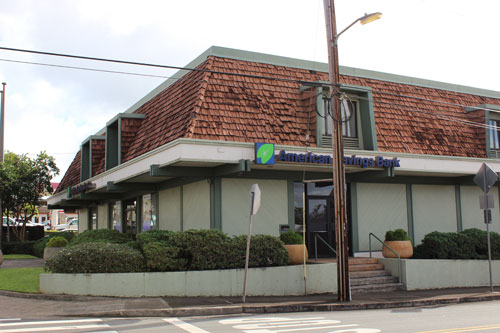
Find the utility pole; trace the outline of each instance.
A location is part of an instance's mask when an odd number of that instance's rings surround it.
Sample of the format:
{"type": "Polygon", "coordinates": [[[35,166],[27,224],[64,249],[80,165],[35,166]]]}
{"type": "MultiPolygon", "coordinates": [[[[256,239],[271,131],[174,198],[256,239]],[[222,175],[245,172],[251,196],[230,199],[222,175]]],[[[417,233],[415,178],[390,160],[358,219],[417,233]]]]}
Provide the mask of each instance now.
{"type": "MultiPolygon", "coordinates": [[[[6,84],[4,81],[2,84],[3,88],[1,92],[0,92],[2,96],[1,100],[0,117],[0,163],[2,163],[3,165],[4,159],[4,132],[5,110],[5,88],[6,84]]],[[[0,227],[0,254],[1,252],[2,247],[3,219],[3,215],[2,198],[0,195],[0,216],[2,217],[2,221],[0,227]]]]}
{"type": "Polygon", "coordinates": [[[348,230],[346,214],[346,197],[345,176],[343,158],[342,118],[340,106],[339,71],[338,54],[336,25],[334,4],[334,0],[324,0],[325,19],[327,32],[329,74],[329,79],[331,87],[331,95],[333,99],[331,112],[332,118],[333,175],[334,197],[334,214],[337,266],[338,296],[338,301],[342,302],[351,301],[350,294],[348,256],[348,230]]]}

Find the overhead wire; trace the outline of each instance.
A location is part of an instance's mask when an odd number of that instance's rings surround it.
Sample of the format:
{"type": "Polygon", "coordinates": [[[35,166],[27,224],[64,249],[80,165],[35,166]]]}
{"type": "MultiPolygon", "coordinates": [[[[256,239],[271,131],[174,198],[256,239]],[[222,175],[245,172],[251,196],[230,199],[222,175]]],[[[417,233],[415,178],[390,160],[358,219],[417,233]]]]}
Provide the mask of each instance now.
{"type": "MultiPolygon", "coordinates": [[[[320,83],[313,81],[301,80],[282,77],[240,73],[177,66],[156,64],[104,58],[83,56],[59,53],[30,50],[4,47],[0,47],[0,50],[11,51],[51,56],[112,63],[160,68],[181,70],[243,77],[274,80],[309,85],[313,87],[318,85],[325,86],[329,86],[329,83],[320,83]]],[[[168,79],[182,79],[177,77],[112,70],[99,69],[86,67],[51,64],[39,62],[24,61],[7,59],[0,59],[0,61],[25,64],[29,64],[52,67],[70,69],[119,74],[168,79]]],[[[455,106],[459,107],[498,112],[497,110],[486,107],[473,106],[421,97],[392,93],[380,90],[372,90],[372,92],[389,96],[405,98],[455,106]]],[[[465,124],[472,126],[490,129],[497,129],[497,127],[492,125],[479,123],[459,118],[455,116],[445,115],[438,114],[434,112],[430,112],[417,109],[410,109],[400,106],[401,109],[408,111],[425,113],[440,119],[452,121],[465,124]]],[[[378,100],[374,100],[375,103],[382,103],[397,106],[395,102],[385,102],[378,100]]],[[[355,99],[368,99],[358,95],[355,99]]],[[[230,81],[223,78],[218,78],[226,81],[230,81]]],[[[328,107],[329,116],[332,116],[328,107]]]]}

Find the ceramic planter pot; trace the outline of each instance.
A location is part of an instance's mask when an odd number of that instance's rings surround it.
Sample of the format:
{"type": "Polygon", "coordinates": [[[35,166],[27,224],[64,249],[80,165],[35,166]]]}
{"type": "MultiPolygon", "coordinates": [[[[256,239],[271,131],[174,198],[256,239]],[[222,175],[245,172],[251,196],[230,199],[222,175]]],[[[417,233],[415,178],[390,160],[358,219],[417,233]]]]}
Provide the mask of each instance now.
{"type": "Polygon", "coordinates": [[[285,249],[288,251],[289,259],[289,265],[294,265],[303,264],[304,262],[304,251],[305,253],[305,260],[307,261],[308,257],[308,253],[307,249],[304,244],[297,244],[295,245],[284,245],[285,249]]]}
{"type": "Polygon", "coordinates": [[[44,252],[43,259],[46,260],[47,260],[55,255],[59,252],[66,248],[64,247],[45,247],[44,252]]]}
{"type": "MultiPolygon", "coordinates": [[[[407,240],[408,241],[386,241],[385,243],[396,252],[399,254],[401,259],[407,259],[412,257],[413,253],[413,247],[411,241],[407,240]]],[[[382,252],[383,256],[386,258],[397,258],[397,256],[390,250],[384,246],[383,245],[382,252]]]]}

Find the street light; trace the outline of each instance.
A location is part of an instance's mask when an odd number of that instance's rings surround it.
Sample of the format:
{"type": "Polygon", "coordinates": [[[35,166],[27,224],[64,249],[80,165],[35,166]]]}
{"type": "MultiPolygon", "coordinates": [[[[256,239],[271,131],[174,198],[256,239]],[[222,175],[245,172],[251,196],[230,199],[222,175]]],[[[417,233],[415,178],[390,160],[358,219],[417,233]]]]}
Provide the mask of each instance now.
{"type": "MultiPolygon", "coordinates": [[[[0,114],[0,163],[4,163],[4,125],[5,115],[4,117],[5,109],[5,89],[6,83],[4,82],[2,83],[3,89],[4,90],[0,91],[1,95],[0,114]]],[[[2,198],[0,196],[0,216],[2,221],[0,227],[0,254],[1,256],[2,240],[3,218],[2,198]]]]}
{"type": "Polygon", "coordinates": [[[378,12],[370,14],[366,14],[353,22],[343,30],[337,34],[335,17],[334,0],[324,0],[325,19],[327,31],[328,52],[329,62],[329,79],[332,90],[333,103],[331,112],[332,116],[332,132],[333,166],[334,206],[334,214],[337,263],[338,299],[341,302],[350,301],[350,293],[348,263],[348,230],[346,210],[346,194],[345,175],[343,159],[343,151],[342,120],[339,95],[339,74],[338,51],[337,43],[339,36],[359,21],[363,25],[371,22],[380,18],[382,14],[378,12]]]}

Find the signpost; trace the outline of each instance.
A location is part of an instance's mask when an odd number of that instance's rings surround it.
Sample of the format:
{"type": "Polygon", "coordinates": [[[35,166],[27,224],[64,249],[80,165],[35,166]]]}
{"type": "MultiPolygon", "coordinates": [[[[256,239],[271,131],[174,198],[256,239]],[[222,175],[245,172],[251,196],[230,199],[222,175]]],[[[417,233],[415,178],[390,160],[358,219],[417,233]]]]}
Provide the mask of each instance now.
{"type": "Polygon", "coordinates": [[[244,304],[246,300],[247,278],[249,259],[250,244],[251,236],[251,229],[253,216],[257,213],[260,207],[261,201],[261,192],[258,184],[252,184],[250,191],[250,215],[248,231],[247,240],[246,251],[245,266],[244,281],[242,301],[244,304]]]}
{"type": "Polygon", "coordinates": [[[473,179],[474,183],[478,185],[484,193],[479,196],[480,208],[484,210],[484,221],[486,225],[487,233],[488,256],[489,268],[490,290],[493,293],[492,267],[491,269],[491,249],[490,236],[489,225],[491,222],[491,209],[494,208],[494,196],[488,193],[491,188],[498,179],[498,175],[484,162],[476,175],[473,179]]]}

